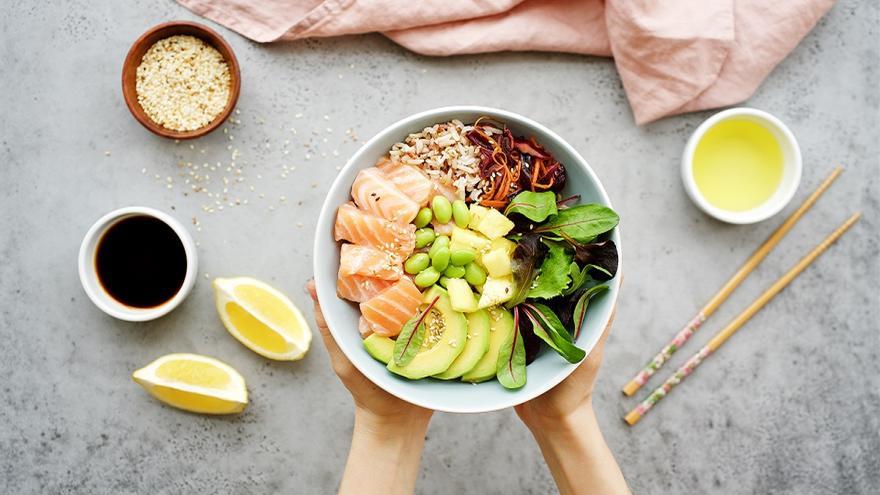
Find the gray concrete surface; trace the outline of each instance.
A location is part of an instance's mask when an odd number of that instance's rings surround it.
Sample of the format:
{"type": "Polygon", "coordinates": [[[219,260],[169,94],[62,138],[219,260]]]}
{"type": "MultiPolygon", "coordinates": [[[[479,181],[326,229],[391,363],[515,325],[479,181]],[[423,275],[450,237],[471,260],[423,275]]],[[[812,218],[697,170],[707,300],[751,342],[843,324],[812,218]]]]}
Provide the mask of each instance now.
{"type": "MultiPolygon", "coordinates": [[[[407,113],[444,104],[468,103],[502,106],[546,122],[580,150],[603,179],[622,217],[627,273],[616,326],[610,339],[594,402],[606,437],[635,493],[876,493],[880,484],[880,384],[878,215],[880,136],[878,56],[878,8],[875,2],[842,0],[747,103],[785,119],[800,140],[806,162],[800,200],[839,162],[848,168],[838,182],[682,353],[690,354],[849,213],[862,209],[863,220],[634,429],[624,425],[620,416],[636,402],[619,394],[620,386],[683,324],[780,221],[780,217],[749,228],[724,225],[705,217],[686,199],[678,175],[679,156],[687,136],[710,112],[671,118],[640,128],[634,125],[613,63],[604,59],[553,54],[498,54],[440,59],[416,57],[376,34],[262,47],[220,28],[239,56],[244,78],[238,125],[195,142],[193,148],[154,137],[132,120],[119,93],[120,64],[131,42],[152,24],[193,15],[169,1],[127,2],[4,2],[2,18],[0,252],[0,493],[330,493],[337,487],[352,425],[352,402],[331,371],[320,342],[302,362],[270,364],[228,337],[215,315],[207,276],[252,275],[272,282],[306,309],[302,285],[310,273],[311,234],[323,195],[346,156],[357,148],[345,129],[363,139],[407,113]],[[146,324],[127,324],[105,316],[90,303],[80,287],[75,264],[78,245],[87,227],[104,212],[131,203],[161,208],[188,222],[200,246],[201,276],[188,302],[164,319],[146,324]],[[232,418],[199,417],[161,406],[130,380],[130,372],[162,354],[189,350],[220,357],[240,370],[249,381],[253,402],[245,414],[232,418]],[[229,195],[249,202],[207,215],[205,194],[187,193],[177,162],[228,164],[232,145],[246,181],[229,185],[229,195]]],[[[553,493],[556,489],[533,441],[511,411],[474,416],[436,415],[430,429],[418,485],[418,493],[553,493]]],[[[222,168],[207,187],[222,190],[222,168]]]]}

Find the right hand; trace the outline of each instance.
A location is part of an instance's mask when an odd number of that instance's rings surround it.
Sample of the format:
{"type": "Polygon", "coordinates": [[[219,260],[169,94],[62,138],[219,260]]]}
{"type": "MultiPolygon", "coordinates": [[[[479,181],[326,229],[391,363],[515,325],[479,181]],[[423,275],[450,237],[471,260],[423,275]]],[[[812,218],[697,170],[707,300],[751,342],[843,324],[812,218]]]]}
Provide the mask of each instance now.
{"type": "Polygon", "coordinates": [[[608,337],[615,318],[616,312],[615,308],[603,333],[593,350],[570,376],[550,390],[531,400],[515,407],[515,411],[522,421],[530,428],[556,424],[565,419],[570,414],[584,407],[591,407],[591,399],[597,375],[601,365],[605,343],[608,337]]]}

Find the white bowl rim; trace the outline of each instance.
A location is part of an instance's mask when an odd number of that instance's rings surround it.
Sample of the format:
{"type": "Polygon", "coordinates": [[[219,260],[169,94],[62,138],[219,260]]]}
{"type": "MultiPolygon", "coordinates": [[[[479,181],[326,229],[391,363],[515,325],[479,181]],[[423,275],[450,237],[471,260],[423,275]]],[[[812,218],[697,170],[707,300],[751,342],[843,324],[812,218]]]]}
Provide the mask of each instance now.
{"type": "Polygon", "coordinates": [[[143,206],[128,206],[111,211],[94,222],[85,235],[80,247],[78,257],[78,271],[82,287],[90,299],[96,306],[107,314],[118,319],[135,322],[149,321],[162,317],[180,305],[192,290],[196,280],[198,268],[198,259],[196,246],[191,236],[182,223],[171,216],[159,210],[143,206]],[[183,283],[177,293],[169,300],[155,307],[149,308],[137,308],[127,306],[117,301],[105,291],[99,282],[92,284],[90,280],[97,280],[94,257],[98,242],[109,227],[123,218],[137,215],[143,215],[157,218],[173,229],[183,245],[187,262],[187,268],[183,283]]]}
{"type": "MultiPolygon", "coordinates": [[[[689,139],[685,147],[682,158],[681,173],[686,192],[693,202],[705,213],[717,219],[728,223],[741,225],[757,223],[773,216],[785,208],[794,196],[800,184],[803,164],[801,151],[795,136],[781,120],[769,113],[758,109],[747,107],[736,107],[721,111],[711,116],[698,126],[689,139]],[[701,194],[693,176],[693,157],[697,144],[709,129],[721,121],[741,116],[755,117],[764,121],[772,126],[782,134],[792,150],[793,180],[775,201],[765,203],[753,209],[739,212],[726,210],[714,206],[701,194]]],[[[784,186],[780,183],[780,189],[784,186]]]]}
{"type": "MultiPolygon", "coordinates": [[[[490,107],[471,105],[457,105],[429,109],[409,116],[395,122],[380,131],[362,145],[349,159],[338,174],[328,191],[316,225],[313,254],[318,253],[322,226],[333,221],[338,205],[328,202],[336,188],[341,187],[342,178],[347,170],[360,160],[374,142],[382,140],[389,134],[396,133],[403,135],[417,121],[436,115],[456,113],[472,113],[489,115],[504,121],[513,121],[538,130],[547,135],[575,159],[576,165],[567,163],[565,167],[580,166],[595,186],[599,194],[601,203],[613,208],[603,184],[584,158],[564,139],[544,125],[517,113],[490,107]]],[[[512,394],[506,399],[497,401],[490,407],[461,406],[457,407],[442,407],[398,394],[395,389],[371,378],[371,372],[359,364],[365,353],[355,359],[340,346],[343,353],[353,366],[373,383],[395,397],[418,406],[442,412],[457,413],[481,413],[495,411],[515,406],[537,397],[554,387],[571,374],[583,362],[563,368],[530,394],[512,394]]],[[[619,261],[617,274],[609,285],[610,309],[604,317],[600,329],[606,328],[615,310],[622,278],[623,262],[619,225],[610,231],[618,250],[619,261]]],[[[315,283],[319,300],[329,300],[337,297],[335,290],[335,281],[325,281],[316,276],[315,283]]],[[[333,321],[337,316],[325,309],[325,319],[332,337],[336,339],[333,321]]],[[[602,335],[601,331],[582,347],[588,355],[595,347],[602,335]]],[[[313,256],[313,269],[315,274],[321,273],[318,267],[320,256],[313,256]]],[[[344,186],[350,189],[350,183],[344,186]]]]}

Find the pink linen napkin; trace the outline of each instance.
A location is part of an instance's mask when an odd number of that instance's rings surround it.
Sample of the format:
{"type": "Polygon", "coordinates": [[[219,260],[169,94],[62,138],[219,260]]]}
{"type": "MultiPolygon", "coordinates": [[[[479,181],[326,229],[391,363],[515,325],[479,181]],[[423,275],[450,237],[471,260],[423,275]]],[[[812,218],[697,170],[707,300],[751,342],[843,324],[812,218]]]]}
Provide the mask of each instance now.
{"type": "Polygon", "coordinates": [[[833,5],[835,0],[787,0],[779,3],[760,0],[426,0],[176,0],[183,6],[258,42],[379,32],[406,48],[422,54],[439,56],[501,51],[554,51],[613,57],[638,125],[670,115],[736,104],[748,99],[771,70],[787,55],[833,5]]]}

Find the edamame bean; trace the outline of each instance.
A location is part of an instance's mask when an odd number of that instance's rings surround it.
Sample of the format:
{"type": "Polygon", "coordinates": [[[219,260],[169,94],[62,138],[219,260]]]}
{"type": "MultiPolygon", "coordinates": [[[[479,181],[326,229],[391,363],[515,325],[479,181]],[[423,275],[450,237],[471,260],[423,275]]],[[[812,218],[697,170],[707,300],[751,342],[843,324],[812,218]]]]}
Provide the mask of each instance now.
{"type": "Polygon", "coordinates": [[[450,279],[450,278],[445,276],[441,276],[438,282],[438,284],[445,288],[447,287],[447,284],[450,279]]]}
{"type": "Polygon", "coordinates": [[[487,276],[485,271],[474,262],[468,264],[465,268],[465,273],[464,277],[467,282],[474,286],[480,286],[484,284],[487,276]]]}
{"type": "Polygon", "coordinates": [[[463,278],[465,274],[465,268],[461,266],[453,266],[448,267],[443,273],[444,277],[449,278],[463,278]]]}
{"type": "Polygon", "coordinates": [[[470,219],[470,213],[466,204],[463,200],[455,200],[451,206],[452,210],[452,214],[456,225],[461,228],[465,228],[468,226],[470,219]]]}
{"type": "Polygon", "coordinates": [[[430,223],[433,218],[433,214],[430,208],[425,207],[420,209],[420,210],[415,218],[413,223],[415,224],[417,228],[422,228],[426,226],[430,223]]]}
{"type": "Polygon", "coordinates": [[[448,247],[449,243],[449,237],[442,235],[437,237],[433,241],[433,243],[429,251],[429,256],[433,258],[437,250],[443,247],[448,247]]]}
{"type": "Polygon", "coordinates": [[[425,288],[429,287],[434,284],[438,281],[440,277],[440,273],[432,267],[428,267],[422,271],[414,277],[414,282],[417,286],[421,288],[425,288]]]}
{"type": "Polygon", "coordinates": [[[415,233],[415,244],[416,248],[421,248],[426,246],[434,242],[435,238],[435,234],[432,228],[420,228],[415,233]]]}
{"type": "Polygon", "coordinates": [[[434,254],[431,258],[432,267],[439,272],[443,271],[449,266],[450,256],[450,252],[449,248],[445,246],[442,246],[436,250],[434,254]]]}
{"type": "Polygon", "coordinates": [[[476,256],[475,251],[468,249],[456,249],[451,251],[451,255],[450,260],[451,264],[457,266],[462,267],[474,261],[476,256]]]}
{"type": "Polygon", "coordinates": [[[431,261],[429,256],[424,253],[415,253],[405,261],[404,266],[406,273],[412,274],[416,274],[424,270],[429,266],[431,261]]]}
{"type": "Polygon", "coordinates": [[[448,223],[452,217],[452,206],[448,199],[441,195],[433,197],[432,204],[432,208],[434,216],[438,223],[443,224],[448,223]]]}

